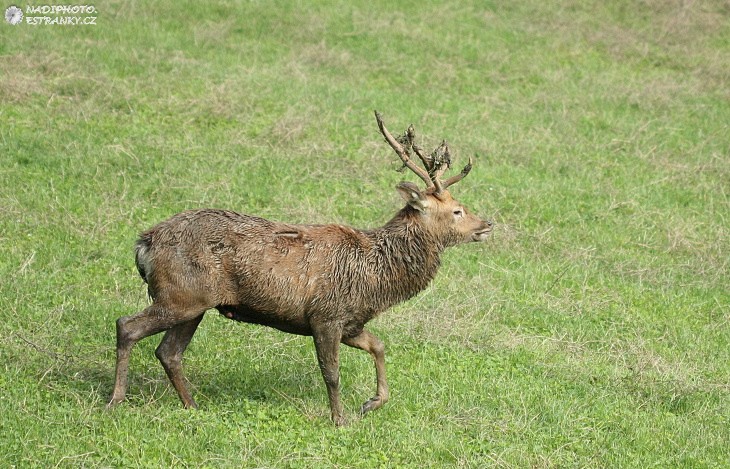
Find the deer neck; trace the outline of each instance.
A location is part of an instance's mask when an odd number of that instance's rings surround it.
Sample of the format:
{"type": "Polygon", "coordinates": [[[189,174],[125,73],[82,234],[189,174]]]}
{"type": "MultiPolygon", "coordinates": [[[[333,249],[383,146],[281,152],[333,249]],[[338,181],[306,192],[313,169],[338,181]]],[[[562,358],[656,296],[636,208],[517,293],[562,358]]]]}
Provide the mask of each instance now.
{"type": "Polygon", "coordinates": [[[382,282],[393,289],[393,295],[400,301],[411,297],[424,289],[435,276],[440,266],[440,256],[446,246],[425,229],[418,219],[418,215],[408,206],[399,212],[394,218],[381,228],[371,231],[370,235],[373,242],[375,261],[383,275],[382,282]]]}

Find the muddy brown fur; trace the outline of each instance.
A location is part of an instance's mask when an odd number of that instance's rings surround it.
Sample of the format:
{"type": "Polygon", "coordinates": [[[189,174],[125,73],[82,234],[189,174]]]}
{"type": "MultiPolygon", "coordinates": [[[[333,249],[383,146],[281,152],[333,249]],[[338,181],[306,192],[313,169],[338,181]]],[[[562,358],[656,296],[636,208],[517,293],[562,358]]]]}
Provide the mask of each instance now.
{"type": "MultiPolygon", "coordinates": [[[[269,326],[285,332],[313,337],[319,365],[327,388],[333,422],[338,426],[346,423],[339,393],[339,343],[367,351],[375,361],[377,386],[375,396],[362,404],[362,414],[379,408],[388,401],[383,342],[363,328],[367,322],[390,307],[412,297],[424,289],[437,273],[442,252],[450,246],[473,241],[483,241],[491,230],[491,223],[472,215],[445,189],[465,176],[472,164],[446,182],[439,179],[445,168],[433,168],[416,148],[426,167],[419,175],[427,184],[426,190],[405,181],[396,188],[407,204],[381,228],[360,230],[341,225],[291,225],[225,210],[203,209],[180,213],[142,233],[136,245],[136,266],[147,285],[152,304],[137,314],[118,318],[117,323],[117,361],[115,385],[109,406],[123,401],[126,393],[129,355],[134,344],[141,339],[166,330],[156,354],[185,407],[198,407],[186,386],[181,363],[183,353],[207,310],[214,309],[232,320],[269,326]]],[[[393,139],[376,113],[380,130],[407,167],[413,169],[410,154],[414,149],[393,139]]]]}

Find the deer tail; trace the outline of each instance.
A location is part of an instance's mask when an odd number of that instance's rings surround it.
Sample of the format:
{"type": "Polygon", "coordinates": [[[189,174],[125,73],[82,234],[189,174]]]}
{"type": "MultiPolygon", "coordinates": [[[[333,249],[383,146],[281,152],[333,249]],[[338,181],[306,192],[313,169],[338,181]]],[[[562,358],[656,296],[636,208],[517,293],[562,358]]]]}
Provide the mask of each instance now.
{"type": "Polygon", "coordinates": [[[151,237],[143,235],[136,241],[135,252],[135,261],[137,269],[144,282],[149,283],[148,278],[152,271],[152,260],[150,254],[151,237]]]}

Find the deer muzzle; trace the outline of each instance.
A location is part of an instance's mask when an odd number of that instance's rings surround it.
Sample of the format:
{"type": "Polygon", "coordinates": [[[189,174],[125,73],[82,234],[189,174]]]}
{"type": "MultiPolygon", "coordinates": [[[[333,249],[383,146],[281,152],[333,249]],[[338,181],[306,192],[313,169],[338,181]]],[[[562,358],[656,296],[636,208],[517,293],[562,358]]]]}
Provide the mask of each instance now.
{"type": "Polygon", "coordinates": [[[476,231],[472,234],[472,240],[476,242],[480,242],[486,240],[488,236],[492,231],[493,223],[492,221],[484,221],[482,226],[476,231]]]}

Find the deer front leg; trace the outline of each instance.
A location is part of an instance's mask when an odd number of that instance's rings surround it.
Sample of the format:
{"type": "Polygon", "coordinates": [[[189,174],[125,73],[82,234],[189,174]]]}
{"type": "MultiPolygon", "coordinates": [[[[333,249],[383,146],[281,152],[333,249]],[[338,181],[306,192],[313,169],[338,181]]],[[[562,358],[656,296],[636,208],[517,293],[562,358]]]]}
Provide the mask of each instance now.
{"type": "Polygon", "coordinates": [[[367,331],[363,330],[359,335],[349,338],[343,338],[342,342],[348,346],[360,349],[370,353],[375,362],[377,386],[376,395],[364,403],[361,408],[361,413],[364,414],[382,407],[388,400],[389,394],[386,376],[384,356],[384,345],[381,340],[367,331]]]}
{"type": "Polygon", "coordinates": [[[319,366],[327,388],[332,420],[336,426],[341,426],[346,424],[346,420],[344,416],[344,411],[339,392],[339,345],[341,337],[339,331],[325,330],[315,331],[313,335],[319,366]]]}

